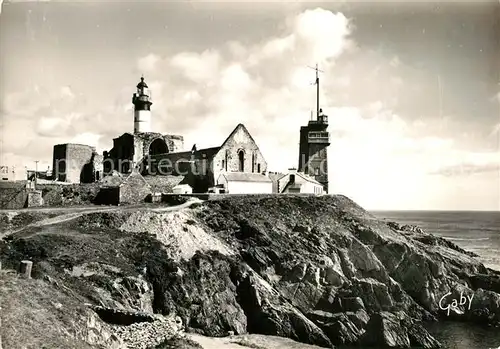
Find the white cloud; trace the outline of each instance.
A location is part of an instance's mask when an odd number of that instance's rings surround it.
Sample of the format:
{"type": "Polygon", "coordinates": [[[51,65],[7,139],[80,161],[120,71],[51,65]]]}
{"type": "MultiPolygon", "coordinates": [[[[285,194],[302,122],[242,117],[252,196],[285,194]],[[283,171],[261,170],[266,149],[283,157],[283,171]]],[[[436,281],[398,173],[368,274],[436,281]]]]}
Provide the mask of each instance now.
{"type": "Polygon", "coordinates": [[[151,53],[144,57],[141,57],[138,61],[138,62],[137,66],[140,72],[147,73],[153,71],[156,67],[157,63],[160,61],[160,57],[158,55],[154,54],[151,53]]]}
{"type": "Polygon", "coordinates": [[[179,69],[187,77],[193,81],[200,84],[215,79],[220,68],[220,54],[217,52],[210,49],[199,54],[194,52],[186,52],[180,53],[171,58],[170,63],[174,69],[179,69]]]}
{"type": "Polygon", "coordinates": [[[68,115],[55,117],[53,116],[42,116],[38,121],[36,127],[36,132],[40,135],[46,137],[63,137],[69,134],[70,129],[75,122],[83,116],[79,113],[69,113],[68,115]]]}
{"type": "Polygon", "coordinates": [[[469,152],[465,151],[459,152],[452,152],[453,156],[449,157],[432,171],[431,174],[449,177],[459,177],[489,172],[497,173],[500,177],[500,151],[492,152],[469,152]]]}
{"type": "Polygon", "coordinates": [[[397,76],[391,76],[390,78],[390,82],[395,85],[399,86],[403,85],[404,82],[403,79],[397,76]]]}
{"type": "Polygon", "coordinates": [[[286,53],[292,53],[292,50],[295,44],[295,35],[289,35],[282,38],[276,38],[271,40],[265,44],[262,48],[260,53],[259,58],[263,59],[273,57],[276,55],[282,55],[286,53]]]}
{"type": "Polygon", "coordinates": [[[229,91],[233,90],[240,94],[246,94],[247,92],[253,85],[251,78],[248,74],[242,67],[240,64],[232,64],[223,71],[221,75],[221,87],[229,91]]]}
{"type": "Polygon", "coordinates": [[[301,14],[295,19],[294,28],[298,37],[304,39],[303,43],[306,44],[310,43],[313,50],[313,61],[321,62],[326,59],[333,58],[341,54],[346,47],[346,38],[350,33],[349,20],[341,13],[334,13],[319,8],[314,10],[307,10],[301,14]]]}
{"type": "Polygon", "coordinates": [[[499,92],[493,97],[495,101],[496,100],[499,104],[500,102],[500,92],[499,92]]]}
{"type": "Polygon", "coordinates": [[[239,60],[243,60],[247,53],[247,50],[244,45],[237,41],[231,41],[227,43],[227,47],[230,54],[234,59],[239,60]]]}
{"type": "Polygon", "coordinates": [[[70,86],[63,86],[62,88],[61,86],[61,91],[60,93],[62,98],[66,98],[70,100],[72,100],[76,97],[75,96],[70,86]]]}
{"type": "Polygon", "coordinates": [[[43,117],[37,121],[37,131],[40,135],[47,136],[60,135],[64,135],[66,132],[70,121],[63,118],[47,117],[43,117]]]}
{"type": "Polygon", "coordinates": [[[68,143],[84,144],[96,147],[99,143],[99,141],[101,137],[101,135],[95,133],[89,132],[84,132],[86,133],[82,133],[78,134],[71,139],[68,143]]]}
{"type": "Polygon", "coordinates": [[[400,67],[401,62],[398,56],[394,56],[389,63],[392,67],[397,68],[399,65],[400,67]]]}
{"type": "Polygon", "coordinates": [[[495,136],[496,134],[499,138],[500,136],[500,122],[496,124],[493,128],[490,134],[490,136],[495,136]]]}

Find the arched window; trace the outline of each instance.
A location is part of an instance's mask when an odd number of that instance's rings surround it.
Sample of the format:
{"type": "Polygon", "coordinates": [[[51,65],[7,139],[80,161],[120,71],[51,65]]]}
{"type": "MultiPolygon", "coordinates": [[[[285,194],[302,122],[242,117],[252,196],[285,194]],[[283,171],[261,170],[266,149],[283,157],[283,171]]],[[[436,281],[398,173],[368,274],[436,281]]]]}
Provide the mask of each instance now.
{"type": "Polygon", "coordinates": [[[239,166],[239,170],[240,172],[244,172],[244,152],[245,151],[241,150],[238,152],[239,166]]]}
{"type": "Polygon", "coordinates": [[[252,173],[255,172],[255,157],[256,159],[255,153],[252,153],[252,173]]]}

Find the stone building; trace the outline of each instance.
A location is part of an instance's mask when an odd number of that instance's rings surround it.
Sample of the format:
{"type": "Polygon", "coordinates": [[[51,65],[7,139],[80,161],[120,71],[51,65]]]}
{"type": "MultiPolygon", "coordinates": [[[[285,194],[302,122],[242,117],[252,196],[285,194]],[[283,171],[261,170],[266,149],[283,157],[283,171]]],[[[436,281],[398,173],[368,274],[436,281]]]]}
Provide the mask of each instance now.
{"type": "Polygon", "coordinates": [[[115,182],[111,181],[108,183],[103,183],[95,200],[97,204],[115,205],[122,204],[136,204],[145,202],[148,196],[152,195],[152,189],[148,182],[144,178],[137,170],[132,170],[132,172],[124,177],[120,178],[120,180],[115,182]]]}
{"type": "Polygon", "coordinates": [[[313,177],[317,181],[323,185],[324,192],[328,194],[328,165],[327,148],[330,144],[330,135],[328,131],[328,117],[324,115],[319,107],[319,84],[318,69],[316,66],[317,107],[317,111],[316,120],[310,120],[307,126],[302,126],[300,130],[299,159],[298,171],[313,177]]]}
{"type": "Polygon", "coordinates": [[[191,151],[151,155],[148,159],[147,164],[142,170],[147,173],[182,175],[186,177],[183,183],[191,185],[193,192],[202,193],[215,186],[226,186],[233,181],[233,190],[229,193],[255,193],[256,187],[260,187],[258,193],[272,193],[271,180],[266,176],[267,168],[267,163],[255,141],[243,124],[238,124],[221,146],[197,150],[195,145],[191,151]],[[269,183],[268,187],[259,183],[269,183]],[[239,175],[230,175],[233,173],[239,173],[239,175]]]}
{"type": "Polygon", "coordinates": [[[103,174],[103,156],[97,153],[95,147],[81,144],[68,144],[56,144],[53,149],[53,171],[52,175],[54,180],[63,182],[74,183],[89,183],[100,179],[103,174]]]}
{"type": "Polygon", "coordinates": [[[322,184],[325,192],[328,192],[328,167],[327,148],[330,144],[330,136],[327,130],[328,124],[326,115],[319,114],[317,120],[310,120],[307,126],[302,126],[300,132],[299,159],[299,171],[313,177],[314,179],[322,184]]]}

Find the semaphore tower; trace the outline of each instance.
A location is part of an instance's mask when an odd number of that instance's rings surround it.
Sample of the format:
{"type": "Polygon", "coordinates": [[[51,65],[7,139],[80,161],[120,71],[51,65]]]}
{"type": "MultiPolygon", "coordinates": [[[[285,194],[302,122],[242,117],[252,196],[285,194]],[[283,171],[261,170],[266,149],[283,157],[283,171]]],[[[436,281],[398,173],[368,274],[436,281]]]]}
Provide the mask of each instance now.
{"type": "Polygon", "coordinates": [[[300,130],[299,161],[298,170],[311,176],[317,181],[322,184],[325,192],[328,193],[328,165],[327,148],[330,144],[330,136],[328,130],[328,117],[321,112],[319,101],[319,73],[318,64],[315,68],[316,74],[316,119],[311,119],[306,126],[302,126],[300,130]]]}
{"type": "Polygon", "coordinates": [[[150,108],[152,104],[150,99],[150,95],[147,84],[144,81],[144,77],[141,77],[141,81],[137,84],[137,92],[133,94],[132,102],[134,105],[134,134],[139,133],[148,132],[152,132],[151,123],[151,112],[150,108]]]}

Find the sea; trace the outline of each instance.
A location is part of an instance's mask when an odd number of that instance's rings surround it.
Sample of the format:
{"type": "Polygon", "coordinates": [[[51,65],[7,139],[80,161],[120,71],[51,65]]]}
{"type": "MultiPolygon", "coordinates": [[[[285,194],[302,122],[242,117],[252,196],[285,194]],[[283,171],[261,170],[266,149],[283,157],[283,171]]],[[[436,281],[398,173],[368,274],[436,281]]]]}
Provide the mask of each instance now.
{"type": "MultiPolygon", "coordinates": [[[[447,239],[464,249],[478,254],[480,259],[486,267],[500,271],[500,211],[489,212],[483,211],[374,211],[370,213],[381,219],[397,222],[401,224],[417,225],[427,232],[447,239]]],[[[485,328],[464,323],[448,322],[440,322],[428,326],[429,332],[442,343],[444,349],[477,349],[500,348],[500,328],[485,328]]]]}

